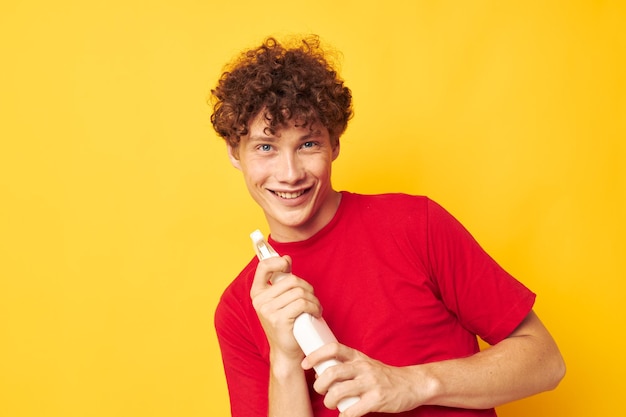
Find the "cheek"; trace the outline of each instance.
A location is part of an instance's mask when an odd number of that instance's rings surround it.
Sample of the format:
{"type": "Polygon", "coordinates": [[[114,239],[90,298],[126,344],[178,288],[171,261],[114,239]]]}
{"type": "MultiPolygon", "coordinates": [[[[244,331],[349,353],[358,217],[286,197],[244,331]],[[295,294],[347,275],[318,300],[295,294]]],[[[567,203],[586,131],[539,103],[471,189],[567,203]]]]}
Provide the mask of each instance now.
{"type": "Polygon", "coordinates": [[[317,177],[321,178],[325,178],[330,176],[331,168],[331,159],[323,159],[316,162],[317,163],[310,167],[309,172],[313,173],[317,177]]]}
{"type": "Polygon", "coordinates": [[[265,181],[269,175],[267,173],[268,171],[257,165],[252,166],[244,166],[242,170],[247,183],[252,184],[260,183],[265,181]]]}

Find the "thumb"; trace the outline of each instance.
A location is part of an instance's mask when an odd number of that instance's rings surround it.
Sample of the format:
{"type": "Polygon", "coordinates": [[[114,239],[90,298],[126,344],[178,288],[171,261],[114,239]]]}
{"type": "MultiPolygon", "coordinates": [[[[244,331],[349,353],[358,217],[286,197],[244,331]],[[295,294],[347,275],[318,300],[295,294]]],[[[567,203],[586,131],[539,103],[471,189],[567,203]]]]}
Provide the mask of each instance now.
{"type": "Polygon", "coordinates": [[[281,257],[275,257],[263,260],[258,263],[257,267],[251,288],[251,294],[256,294],[274,284],[287,274],[291,273],[291,259],[288,255],[281,257]]]}

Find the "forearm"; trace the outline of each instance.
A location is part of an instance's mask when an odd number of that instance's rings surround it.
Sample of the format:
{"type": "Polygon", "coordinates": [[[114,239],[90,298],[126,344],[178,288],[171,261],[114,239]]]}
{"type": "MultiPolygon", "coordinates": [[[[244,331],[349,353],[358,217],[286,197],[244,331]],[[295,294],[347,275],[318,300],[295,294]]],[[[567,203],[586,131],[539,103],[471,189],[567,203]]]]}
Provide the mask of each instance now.
{"type": "Polygon", "coordinates": [[[268,417],[290,417],[294,416],[313,417],[308,388],[305,374],[300,365],[300,359],[295,361],[278,357],[272,354],[270,369],[269,392],[269,408],[268,417]]]}
{"type": "Polygon", "coordinates": [[[427,381],[432,396],[427,402],[433,404],[466,408],[489,408],[555,388],[565,373],[564,363],[556,345],[537,317],[532,312],[522,325],[509,337],[498,344],[470,357],[440,362],[414,367],[413,371],[417,374],[417,378],[427,381]]]}

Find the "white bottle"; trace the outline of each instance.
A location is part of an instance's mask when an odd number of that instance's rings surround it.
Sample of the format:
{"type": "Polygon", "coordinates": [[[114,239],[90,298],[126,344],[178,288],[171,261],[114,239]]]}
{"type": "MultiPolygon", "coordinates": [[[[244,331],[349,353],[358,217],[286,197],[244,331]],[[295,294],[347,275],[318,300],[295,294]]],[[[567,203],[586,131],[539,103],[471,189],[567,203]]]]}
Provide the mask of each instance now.
{"type": "MultiPolygon", "coordinates": [[[[319,348],[328,343],[337,342],[336,338],[323,318],[317,318],[307,313],[303,313],[294,320],[293,335],[306,356],[319,348]]],[[[256,230],[250,234],[257,257],[262,260],[272,257],[279,257],[280,255],[268,244],[260,230],[256,230]]],[[[319,376],[327,369],[332,366],[339,364],[337,360],[332,359],[323,362],[313,367],[319,376]]],[[[341,400],[338,404],[338,409],[342,412],[350,406],[356,403],[360,397],[349,397],[341,400]]],[[[286,273],[275,273],[272,277],[272,283],[276,283],[287,275],[286,273]]]]}

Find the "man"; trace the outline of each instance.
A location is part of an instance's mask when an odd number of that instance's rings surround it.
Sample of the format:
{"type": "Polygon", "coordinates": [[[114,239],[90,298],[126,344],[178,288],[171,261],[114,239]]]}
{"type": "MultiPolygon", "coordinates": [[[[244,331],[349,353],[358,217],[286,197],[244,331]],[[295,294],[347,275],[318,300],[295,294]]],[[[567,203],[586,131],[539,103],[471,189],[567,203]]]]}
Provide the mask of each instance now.
{"type": "Polygon", "coordinates": [[[266,416],[328,417],[338,415],[337,405],[341,399],[357,396],[360,400],[340,414],[345,417],[356,417],[377,412],[416,416],[495,416],[494,406],[557,387],[566,369],[554,341],[531,308],[536,296],[490,258],[456,219],[427,197],[394,194],[368,196],[334,190],[331,181],[332,164],[339,154],[340,137],[352,115],[351,94],[328,61],[314,36],[288,48],[270,38],[259,47],[243,53],[222,75],[213,93],[214,112],[211,119],[216,131],[225,139],[232,164],[242,172],[248,191],[264,212],[270,229],[270,242],[283,257],[251,261],[224,292],[214,317],[229,389],[233,417],[266,416]],[[294,319],[304,312],[319,317],[323,316],[341,343],[327,344],[305,358],[292,334],[294,319]],[[333,358],[341,362],[316,377],[312,369],[315,364],[333,358]],[[272,286],[270,278],[274,272],[285,272],[289,275],[272,286]],[[492,346],[479,352],[477,336],[492,346]]]}

